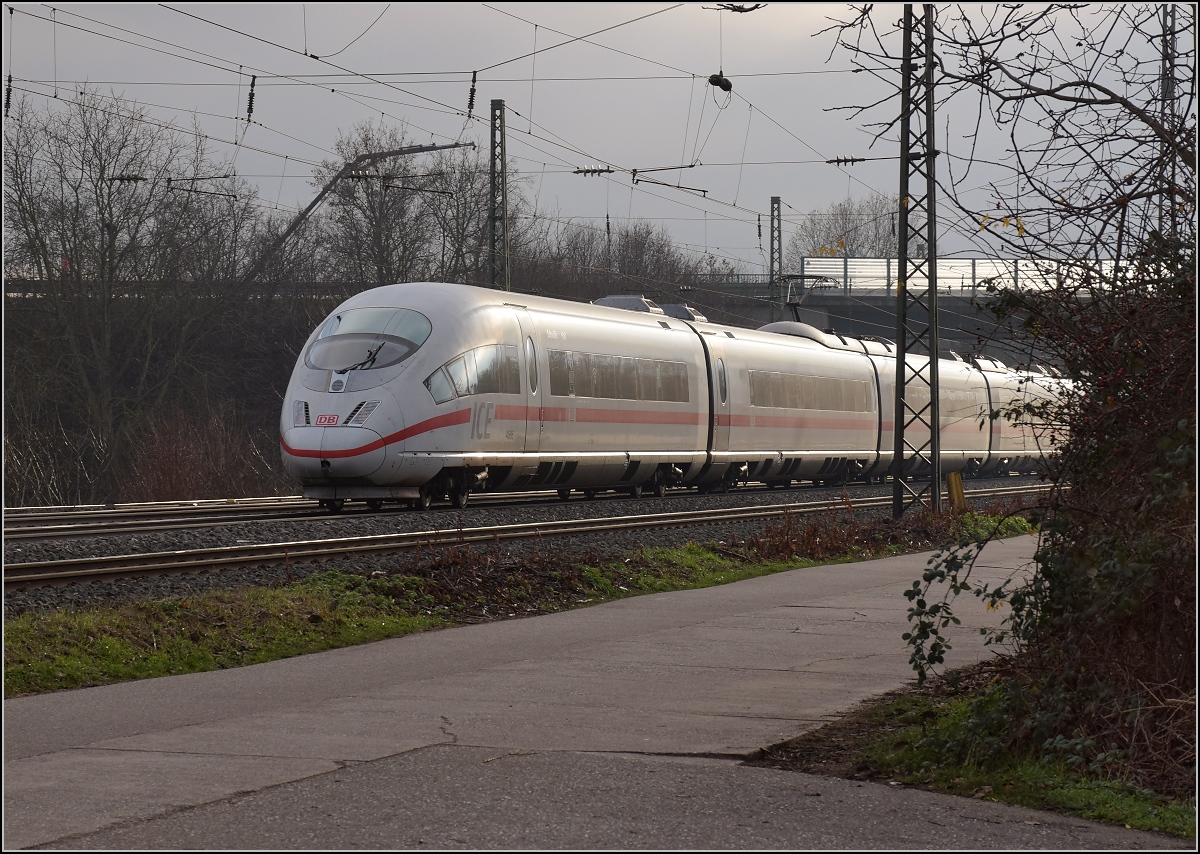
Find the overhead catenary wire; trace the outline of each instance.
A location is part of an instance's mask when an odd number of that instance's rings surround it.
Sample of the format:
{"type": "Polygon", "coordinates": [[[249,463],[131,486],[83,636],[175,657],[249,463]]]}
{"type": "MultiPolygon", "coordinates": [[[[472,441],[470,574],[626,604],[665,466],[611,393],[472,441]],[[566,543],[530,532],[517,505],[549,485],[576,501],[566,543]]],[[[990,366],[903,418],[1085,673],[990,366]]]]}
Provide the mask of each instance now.
{"type": "MultiPolygon", "coordinates": [[[[737,196],[735,196],[735,201],[732,206],[727,202],[723,202],[719,200],[711,200],[716,201],[720,204],[728,207],[732,210],[737,210],[745,212],[746,214],[750,214],[757,215],[758,211],[753,211],[746,209],[741,206],[737,204],[737,196]]],[[[728,217],[728,214],[718,214],[713,212],[711,208],[705,207],[697,207],[693,205],[689,205],[685,203],[681,203],[688,207],[703,212],[705,218],[715,215],[716,216],[723,216],[728,217]]],[[[661,193],[654,192],[650,194],[656,198],[662,199],[666,201],[670,201],[673,203],[677,203],[676,201],[661,193]]],[[[697,146],[698,147],[703,131],[702,125],[698,125],[696,134],[697,146]]],[[[737,164],[739,169],[739,176],[746,165],[748,165],[743,156],[742,160],[737,164]]],[[[541,127],[537,123],[533,122],[531,115],[529,118],[529,124],[530,128],[537,127],[541,127]]],[[[747,100],[748,108],[751,112],[751,116],[755,105],[748,101],[747,100]]],[[[706,141],[712,134],[712,130],[710,127],[708,134],[704,138],[706,141]]],[[[289,85],[295,84],[300,82],[298,79],[296,80],[292,80],[289,85]]],[[[563,140],[563,143],[554,142],[553,144],[564,144],[570,145],[570,143],[566,143],[563,140]]],[[[346,76],[348,77],[354,72],[345,72],[346,76]]],[[[694,75],[688,75],[689,79],[694,80],[694,75]]],[[[621,51],[617,51],[620,53],[624,53],[631,56],[634,55],[621,51]]],[[[364,85],[365,85],[374,81],[364,81],[364,85]]],[[[608,46],[596,45],[603,48],[610,49],[606,47],[608,46]]],[[[258,85],[262,85],[261,75],[258,85]]],[[[647,191],[646,187],[641,187],[642,191],[647,191]]],[[[287,80],[288,78],[284,77],[280,77],[281,80],[287,80]]],[[[579,40],[578,37],[572,37],[573,40],[579,40]]],[[[538,24],[534,24],[535,28],[536,27],[542,26],[538,24]]],[[[428,109],[427,105],[420,108],[428,109]]],[[[739,193],[740,191],[740,178],[739,180],[739,193]]],[[[631,191],[631,203],[632,201],[632,189],[631,191]]],[[[461,115],[461,111],[454,111],[457,112],[461,115]]],[[[545,170],[545,166],[543,165],[543,170],[545,170]]],[[[653,60],[645,60],[649,61],[653,62],[653,60]]],[[[597,159],[603,159],[601,158],[594,158],[597,159]]],[[[715,120],[714,122],[714,128],[715,126],[715,120]]],[[[283,177],[281,176],[281,182],[283,177]]],[[[546,140],[549,141],[553,142],[550,140],[546,140]]],[[[749,121],[748,126],[749,128],[749,121]]],[[[631,213],[631,207],[630,210],[631,213]]]]}
{"type": "MultiPolygon", "coordinates": [[[[408,85],[436,85],[467,82],[468,75],[478,75],[478,71],[463,70],[450,72],[367,72],[363,74],[341,72],[326,74],[303,72],[285,75],[259,74],[263,86],[314,86],[324,88],[329,84],[313,84],[316,79],[340,78],[336,85],[343,87],[376,85],[374,78],[403,77],[414,77],[419,79],[403,81],[408,85]],[[446,79],[427,79],[432,75],[441,75],[446,79]]],[[[697,74],[681,73],[668,75],[594,75],[562,77],[539,75],[537,81],[543,83],[613,82],[641,82],[665,80],[697,80],[697,74]]],[[[196,87],[211,87],[232,86],[237,84],[217,81],[153,80],[111,80],[89,79],[93,84],[130,86],[134,85],[196,87]]],[[[736,79],[770,77],[823,75],[852,73],[855,69],[819,69],[815,70],[783,72],[745,72],[735,75],[736,79]]],[[[528,83],[533,78],[524,76],[510,77],[484,77],[484,83],[528,83]]]]}
{"type": "MultiPolygon", "coordinates": [[[[623,51],[618,50],[607,46],[596,43],[596,46],[601,47],[607,50],[611,50],[620,54],[636,58],[642,61],[657,65],[677,71],[681,71],[683,73],[687,73],[689,72],[684,72],[680,69],[677,69],[664,63],[657,62],[657,61],[642,57],[623,51]]],[[[374,81],[370,75],[363,75],[347,70],[342,70],[343,74],[351,75],[361,77],[372,82],[380,82],[378,81],[374,81]]],[[[804,142],[797,137],[796,138],[795,134],[783,127],[783,126],[768,115],[767,114],[767,118],[786,132],[788,133],[799,141],[803,143],[804,142]]],[[[646,17],[650,17],[650,15],[642,16],[622,23],[606,29],[605,32],[609,29],[615,29],[616,27],[623,26],[626,24],[645,19],[646,17]]],[[[282,75],[278,75],[279,77],[284,78],[291,79],[301,83],[306,82],[295,76],[282,75]]],[[[162,40],[147,36],[142,36],[139,33],[139,37],[143,37],[148,38],[154,41],[165,44],[172,44],[162,40]]],[[[488,67],[493,68],[524,57],[517,57],[512,60],[508,60],[488,67]]],[[[527,23],[533,23],[526,20],[527,19],[520,18],[502,10],[496,10],[508,15],[515,17],[519,20],[525,21],[527,23]]],[[[122,28],[116,27],[112,25],[106,24],[102,24],[102,25],[126,32],[131,32],[122,28]]],[[[588,36],[582,37],[569,37],[571,41],[586,40],[588,36]]],[[[233,32],[242,32],[235,29],[226,27],[223,25],[217,24],[213,24],[216,26],[220,26],[233,32]]],[[[207,56],[207,55],[189,48],[179,48],[181,49],[207,56]]],[[[92,21],[94,19],[87,18],[76,13],[69,13],[86,20],[92,21]]],[[[538,25],[555,32],[564,35],[568,35],[559,31],[548,28],[543,25],[538,25]]],[[[264,39],[259,39],[269,44],[274,44],[274,43],[264,39]]],[[[251,38],[259,38],[248,34],[243,33],[241,34],[246,35],[251,38]]],[[[114,38],[103,34],[95,33],[93,34],[100,35],[105,37],[114,38]]],[[[853,69],[849,70],[853,73],[861,69],[853,69]]],[[[206,20],[193,15],[192,17],[197,17],[198,20],[206,20]]],[[[404,91],[408,94],[414,94],[412,93],[407,93],[406,90],[398,90],[400,91],[404,91]]],[[[404,121],[406,120],[396,118],[399,121],[404,121]]],[[[697,139],[699,135],[699,129],[698,127],[697,139]]],[[[570,42],[564,42],[559,45],[568,43],[570,42]]],[[[178,48],[180,47],[176,45],[171,45],[178,48]]],[[[761,106],[758,111],[762,112],[761,106]]],[[[287,48],[282,48],[286,50],[292,50],[287,48]]],[[[181,12],[181,14],[189,14],[187,13],[181,12]]],[[[690,74],[690,76],[694,77],[694,74],[690,74]]],[[[673,9],[678,7],[669,7],[673,9]]],[[[659,10],[662,11],[670,11],[669,10],[659,10]]],[[[163,8],[171,8],[165,6],[163,8]]],[[[547,48],[543,50],[551,49],[551,48],[547,48]]],[[[94,31],[87,31],[85,28],[85,31],[90,32],[94,31]]],[[[335,68],[339,66],[334,65],[335,68]]],[[[651,14],[657,14],[656,12],[651,14]]],[[[213,23],[212,21],[207,23],[213,23]]],[[[588,35],[594,35],[593,33],[588,35]]],[[[397,88],[396,86],[391,88],[397,88]]],[[[748,100],[747,103],[751,103],[748,100]]],[[[187,58],[185,57],[179,57],[182,58],[187,58]]],[[[551,46],[552,48],[556,46],[551,46]]],[[[451,110],[454,112],[459,112],[455,111],[451,110]]]]}
{"type": "MultiPolygon", "coordinates": [[[[91,108],[110,115],[122,115],[131,120],[180,133],[190,135],[202,139],[233,146],[239,144],[231,139],[227,139],[211,134],[185,128],[173,124],[123,113],[119,113],[99,107],[91,108]]],[[[289,156],[282,153],[263,148],[241,144],[245,149],[275,157],[282,158],[289,156]]],[[[317,167],[321,165],[318,161],[305,160],[291,156],[292,160],[311,167],[317,167]]],[[[20,91],[33,95],[48,98],[52,96],[34,90],[16,87],[20,91]]]]}
{"type": "MultiPolygon", "coordinates": [[[[271,41],[262,37],[251,34],[165,4],[159,3],[161,7],[177,13],[227,31],[235,33],[285,51],[305,56],[301,51],[271,41]]],[[[459,112],[449,105],[437,100],[414,93],[390,83],[372,78],[359,72],[359,76],[408,95],[431,103],[455,113],[459,112]]],[[[357,73],[311,54],[306,54],[310,58],[322,62],[346,73],[357,73]]]]}
{"type": "MultiPolygon", "coordinates": [[[[702,210],[704,211],[702,219],[707,219],[709,215],[707,209],[695,208],[693,209],[698,210],[702,210]]],[[[666,197],[665,194],[654,194],[655,198],[667,199],[667,195],[666,197]]],[[[744,160],[744,155],[743,158],[743,162],[739,164],[739,174],[740,176],[740,171],[746,164],[744,160]]],[[[529,124],[531,129],[533,127],[532,114],[532,110],[530,110],[530,120],[529,124]]],[[[737,208],[737,195],[734,199],[734,205],[733,203],[734,208],[737,208]]],[[[751,110],[754,109],[754,105],[748,101],[749,106],[751,110]]],[[[545,172],[545,162],[542,166],[542,172],[546,173],[545,172]]],[[[361,85],[370,85],[371,82],[365,82],[361,85]]],[[[632,190],[630,199],[632,203],[632,190]]],[[[284,170],[286,170],[286,164],[284,164],[284,170]]],[[[283,177],[281,174],[281,186],[283,177]]],[[[698,127],[697,129],[697,140],[698,138],[698,127]]],[[[691,209],[691,205],[685,205],[690,207],[691,209]]],[[[239,79],[239,86],[240,84],[240,77],[239,79]]],[[[292,83],[287,85],[293,85],[292,83]]],[[[749,127],[749,121],[748,123],[748,129],[749,127]]],[[[710,166],[707,163],[706,166],[710,166]]],[[[343,83],[339,85],[344,85],[343,83]]],[[[689,105],[690,107],[690,100],[689,105]]]]}
{"type": "MultiPolygon", "coordinates": [[[[236,70],[233,62],[190,48],[90,18],[79,13],[62,10],[68,15],[122,32],[214,60],[216,63],[176,53],[72,24],[57,22],[63,26],[96,36],[189,62],[195,63],[233,74],[239,73],[241,69],[249,69],[262,76],[270,74],[267,70],[248,65],[239,65],[236,70]]],[[[298,84],[337,94],[366,107],[347,93],[294,76],[274,74],[269,76],[279,79],[289,79],[298,84]]],[[[36,15],[26,10],[16,10],[37,20],[51,21],[51,19],[36,15]]],[[[388,115],[394,120],[415,127],[412,122],[402,118],[388,115]]],[[[462,112],[449,107],[445,112],[458,115],[462,112]]],[[[422,105],[406,105],[421,109],[432,109],[422,105]]],[[[452,137],[442,135],[446,140],[452,137]]],[[[392,86],[399,91],[405,91],[392,86]]],[[[238,98],[240,104],[240,92],[238,98]]]]}
{"type": "MultiPolygon", "coordinates": [[[[661,65],[665,67],[671,67],[666,65],[662,63],[658,63],[653,60],[649,60],[644,58],[645,57],[638,57],[638,58],[643,60],[644,61],[650,62],[656,64],[661,65]]],[[[628,54],[627,52],[621,51],[616,51],[616,52],[631,56],[635,56],[632,54],[628,54]]],[[[777,125],[778,125],[781,127],[782,127],[781,125],[769,116],[768,117],[769,119],[777,125]]],[[[698,124],[697,131],[697,141],[699,138],[700,126],[698,124]]],[[[603,45],[597,45],[606,49],[610,49],[603,45]]],[[[352,72],[347,71],[344,73],[350,74],[354,73],[352,72]]],[[[574,40],[579,40],[578,38],[574,37],[571,38],[574,40]]],[[[761,108],[759,108],[759,111],[762,112],[761,108]]],[[[397,120],[403,121],[405,120],[398,119],[397,120]]],[[[163,40],[156,40],[161,42],[163,40]]],[[[190,49],[185,49],[190,51],[192,50],[190,49]]],[[[794,136],[796,135],[792,134],[793,137],[796,137],[794,136]]],[[[585,39],[588,37],[582,37],[585,39]]],[[[105,35],[103,34],[97,34],[100,35],[105,35]]],[[[640,20],[638,19],[633,19],[636,20],[640,20]]],[[[505,64],[503,63],[498,63],[501,64],[505,64]]],[[[397,87],[392,87],[395,88],[399,88],[397,87]]],[[[399,90],[402,91],[406,91],[404,90],[399,90]]],[[[341,94],[345,94],[343,93],[338,93],[341,94]]],[[[407,94],[411,94],[413,93],[409,93],[407,94]]],[[[417,105],[415,106],[419,106],[421,105],[417,105]]],[[[531,124],[533,124],[532,121],[531,124]]],[[[642,16],[645,17],[647,16],[642,16]]],[[[491,66],[494,67],[496,66],[491,66]]],[[[195,17],[194,15],[193,17],[195,17]]],[[[626,23],[628,23],[627,21],[626,23]]],[[[218,26],[220,26],[219,24],[218,26]]],[[[354,100],[353,98],[352,100],[354,100]]],[[[395,118],[394,116],[393,118],[395,118]]],[[[449,138],[448,136],[447,138],[449,138]]],[[[662,198],[661,196],[660,198],[662,198]]],[[[711,131],[710,132],[711,134],[711,131]]],[[[798,137],[797,138],[798,140],[798,137]]]]}
{"type": "MultiPolygon", "coordinates": [[[[546,29],[559,35],[567,36],[568,40],[542,49],[533,53],[540,53],[550,51],[578,41],[584,41],[590,44],[596,44],[587,40],[592,37],[680,8],[685,4],[679,3],[667,8],[646,14],[596,31],[583,36],[573,36],[542,25],[546,29]]],[[[486,71],[530,57],[535,54],[526,54],[484,67],[479,71],[486,71]]],[[[537,25],[512,13],[484,3],[484,7],[516,19],[528,24],[537,25]]],[[[602,47],[607,47],[602,45],[596,45],[602,47]]]]}
{"type": "MultiPolygon", "coordinates": [[[[344,47],[334,53],[325,55],[326,58],[337,56],[349,48],[369,32],[389,10],[392,4],[390,2],[384,9],[366,29],[344,47]]],[[[307,42],[306,44],[306,54],[307,52],[307,42]]]]}

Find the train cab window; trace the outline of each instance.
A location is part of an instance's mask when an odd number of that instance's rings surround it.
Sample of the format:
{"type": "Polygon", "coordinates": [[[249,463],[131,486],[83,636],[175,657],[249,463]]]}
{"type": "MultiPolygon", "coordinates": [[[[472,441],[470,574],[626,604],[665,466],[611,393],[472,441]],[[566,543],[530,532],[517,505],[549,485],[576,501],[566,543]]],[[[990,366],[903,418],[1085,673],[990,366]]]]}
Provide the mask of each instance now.
{"type": "Polygon", "coordinates": [[[510,345],[485,345],[465,352],[452,359],[432,373],[423,383],[437,403],[444,403],[459,397],[491,393],[520,394],[518,348],[510,345]]]}
{"type": "Polygon", "coordinates": [[[527,337],[526,346],[526,353],[528,378],[530,393],[536,393],[538,384],[535,346],[531,337],[527,337]]]}
{"type": "Polygon", "coordinates": [[[309,368],[345,373],[351,370],[365,370],[386,368],[403,361],[415,353],[428,338],[432,329],[430,321],[418,312],[406,309],[390,308],[362,308],[338,311],[328,319],[305,355],[305,363],[309,368]]]}
{"type": "Polygon", "coordinates": [[[425,380],[425,385],[437,404],[441,404],[453,400],[456,396],[453,385],[443,369],[440,368],[425,380]]]}
{"type": "Polygon", "coordinates": [[[725,365],[723,359],[718,358],[717,363],[718,383],[720,402],[725,405],[727,398],[727,385],[725,365]]]}
{"type": "Polygon", "coordinates": [[[467,396],[475,393],[475,366],[473,354],[468,352],[448,362],[444,367],[452,382],[457,396],[467,396]],[[470,372],[467,365],[468,357],[470,364],[470,372]]]}

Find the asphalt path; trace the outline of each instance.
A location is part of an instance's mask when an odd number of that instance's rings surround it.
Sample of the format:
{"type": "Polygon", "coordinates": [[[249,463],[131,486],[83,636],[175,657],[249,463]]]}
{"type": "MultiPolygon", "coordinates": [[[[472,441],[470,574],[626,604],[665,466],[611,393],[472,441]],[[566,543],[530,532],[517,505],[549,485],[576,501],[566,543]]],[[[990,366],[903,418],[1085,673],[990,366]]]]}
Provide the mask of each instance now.
{"type": "MultiPolygon", "coordinates": [[[[4,704],[4,847],[127,850],[206,849],[953,849],[975,850],[1194,848],[1183,840],[978,800],[743,765],[757,750],[808,731],[865,699],[901,686],[912,679],[902,634],[907,603],[901,595],[926,566],[928,554],[797,570],[709,589],[632,598],[556,614],[449,629],[250,667],[7,700],[4,704]]],[[[969,596],[956,609],[962,620],[950,664],[966,664],[989,654],[975,630],[1002,618],[969,596]]],[[[1032,536],[989,545],[976,572],[995,581],[1024,570],[1034,550],[1032,536]]]]}

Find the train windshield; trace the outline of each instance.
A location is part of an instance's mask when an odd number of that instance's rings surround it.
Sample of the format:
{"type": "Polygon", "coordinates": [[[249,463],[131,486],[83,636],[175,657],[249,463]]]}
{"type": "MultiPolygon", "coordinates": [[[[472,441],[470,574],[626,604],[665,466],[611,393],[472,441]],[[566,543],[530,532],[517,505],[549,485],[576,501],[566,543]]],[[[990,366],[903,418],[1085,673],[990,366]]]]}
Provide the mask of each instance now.
{"type": "Polygon", "coordinates": [[[423,315],[413,310],[392,308],[361,308],[336,312],[328,319],[305,356],[305,364],[310,368],[344,373],[348,371],[385,368],[403,361],[417,351],[431,333],[431,322],[423,315]]]}

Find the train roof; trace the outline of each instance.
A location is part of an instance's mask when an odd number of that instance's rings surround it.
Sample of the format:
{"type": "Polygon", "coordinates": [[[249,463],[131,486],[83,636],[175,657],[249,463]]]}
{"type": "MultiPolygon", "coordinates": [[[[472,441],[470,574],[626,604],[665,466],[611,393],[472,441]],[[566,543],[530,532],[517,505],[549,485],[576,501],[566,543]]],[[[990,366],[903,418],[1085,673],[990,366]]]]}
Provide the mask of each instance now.
{"type": "MultiPolygon", "coordinates": [[[[590,303],[455,283],[429,282],[409,282],[370,288],[348,298],[338,308],[369,306],[401,306],[429,312],[451,312],[459,316],[473,309],[486,305],[522,307],[541,312],[612,318],[619,312],[627,322],[681,328],[685,324],[704,334],[719,335],[728,338],[766,342],[773,336],[786,336],[792,343],[880,357],[895,357],[895,343],[886,339],[848,337],[796,321],[780,321],[752,329],[679,318],[656,312],[603,305],[604,299],[590,303]]],[[[1030,373],[1016,370],[995,359],[984,356],[973,356],[965,364],[986,372],[1022,375],[1030,373]]]]}

